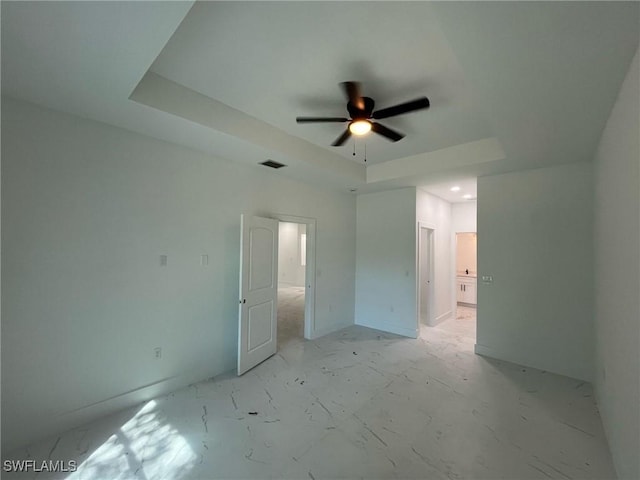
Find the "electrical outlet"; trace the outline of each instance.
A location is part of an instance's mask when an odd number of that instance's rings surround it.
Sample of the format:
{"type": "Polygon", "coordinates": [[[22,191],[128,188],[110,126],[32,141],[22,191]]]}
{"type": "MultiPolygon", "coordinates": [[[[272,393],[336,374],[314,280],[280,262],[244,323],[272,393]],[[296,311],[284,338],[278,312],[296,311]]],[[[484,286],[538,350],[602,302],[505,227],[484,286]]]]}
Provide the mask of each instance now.
{"type": "Polygon", "coordinates": [[[168,260],[168,256],[166,255],[160,255],[160,265],[163,266],[167,266],[168,260]]]}
{"type": "Polygon", "coordinates": [[[208,255],[204,254],[202,255],[201,256],[201,262],[200,262],[202,266],[204,266],[208,265],[208,255]]]}
{"type": "Polygon", "coordinates": [[[161,347],[156,347],[154,350],[155,357],[156,359],[160,359],[162,356],[162,351],[161,347]]]}

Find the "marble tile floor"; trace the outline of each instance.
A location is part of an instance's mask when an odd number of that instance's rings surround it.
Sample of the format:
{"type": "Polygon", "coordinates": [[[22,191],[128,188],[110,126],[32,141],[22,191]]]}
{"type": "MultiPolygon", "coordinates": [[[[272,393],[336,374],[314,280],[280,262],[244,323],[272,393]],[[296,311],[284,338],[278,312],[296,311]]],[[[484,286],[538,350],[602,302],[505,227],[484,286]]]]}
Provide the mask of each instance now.
{"type": "Polygon", "coordinates": [[[444,323],[435,328],[423,327],[419,339],[408,339],[354,326],[313,341],[293,337],[277,354],[240,378],[229,372],[14,452],[4,458],[78,461],[78,471],[64,474],[3,474],[3,479],[180,479],[394,479],[614,479],[615,474],[589,383],[474,355],[473,338],[444,323]]]}
{"type": "Polygon", "coordinates": [[[278,345],[283,348],[286,347],[290,340],[304,337],[304,314],[305,290],[304,286],[300,287],[294,286],[278,285],[278,345]]]}
{"type": "Polygon", "coordinates": [[[461,305],[457,305],[456,318],[445,321],[436,326],[437,328],[446,332],[454,336],[466,337],[472,339],[475,344],[476,336],[476,308],[461,305]]]}

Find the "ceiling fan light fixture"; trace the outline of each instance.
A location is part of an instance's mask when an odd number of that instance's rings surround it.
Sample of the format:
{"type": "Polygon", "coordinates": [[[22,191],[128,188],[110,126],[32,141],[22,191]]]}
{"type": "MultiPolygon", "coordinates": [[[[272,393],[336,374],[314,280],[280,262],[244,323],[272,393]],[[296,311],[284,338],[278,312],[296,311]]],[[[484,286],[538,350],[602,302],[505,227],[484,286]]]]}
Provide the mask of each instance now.
{"type": "Polygon", "coordinates": [[[350,132],[355,135],[364,135],[371,131],[372,125],[368,120],[356,120],[350,123],[349,128],[350,132]]]}
{"type": "Polygon", "coordinates": [[[340,117],[296,117],[296,123],[348,123],[348,127],[343,132],[331,145],[335,147],[341,147],[352,135],[363,136],[371,131],[395,143],[405,137],[403,134],[376,122],[371,122],[370,119],[377,120],[393,117],[418,110],[429,108],[430,103],[427,97],[421,97],[411,101],[374,111],[375,102],[372,98],[360,95],[360,84],[356,82],[342,82],[341,86],[347,98],[347,109],[350,118],[340,117]]]}

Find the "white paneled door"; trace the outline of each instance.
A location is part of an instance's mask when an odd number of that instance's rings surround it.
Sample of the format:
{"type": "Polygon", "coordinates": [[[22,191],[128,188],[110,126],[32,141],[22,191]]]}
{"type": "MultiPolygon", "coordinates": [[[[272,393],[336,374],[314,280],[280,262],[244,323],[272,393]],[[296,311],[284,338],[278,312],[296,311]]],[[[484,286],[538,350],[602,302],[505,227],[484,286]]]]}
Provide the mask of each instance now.
{"type": "Polygon", "coordinates": [[[278,221],[273,219],[241,215],[240,293],[239,320],[238,375],[241,375],[276,353],[277,347],[277,276],[278,254],[278,221]]]}

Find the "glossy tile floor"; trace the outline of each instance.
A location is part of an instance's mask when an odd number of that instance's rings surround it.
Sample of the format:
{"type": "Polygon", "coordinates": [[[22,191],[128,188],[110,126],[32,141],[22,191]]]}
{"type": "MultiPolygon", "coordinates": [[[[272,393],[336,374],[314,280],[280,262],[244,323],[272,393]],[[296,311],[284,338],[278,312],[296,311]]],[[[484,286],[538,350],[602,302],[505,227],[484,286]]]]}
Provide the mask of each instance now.
{"type": "Polygon", "coordinates": [[[6,475],[2,478],[129,479],[203,479],[226,478],[248,479],[397,478],[430,479],[611,479],[615,476],[589,383],[473,355],[473,322],[459,309],[458,317],[433,328],[423,327],[420,339],[408,339],[355,326],[311,342],[291,337],[276,355],[240,378],[231,373],[189,387],[16,452],[6,457],[78,461],[79,469],[73,474],[6,475]]]}
{"type": "MultiPolygon", "coordinates": [[[[476,308],[459,305],[457,305],[456,320],[452,320],[446,321],[438,325],[437,329],[443,332],[454,336],[454,338],[464,338],[467,342],[469,341],[473,344],[475,344],[476,334],[476,308]]],[[[431,329],[424,326],[421,332],[423,338],[428,338],[432,335],[429,333],[431,329]]]]}
{"type": "Polygon", "coordinates": [[[288,345],[289,341],[298,338],[304,337],[304,313],[305,287],[279,285],[278,290],[278,344],[280,348],[284,348],[288,345]]]}

